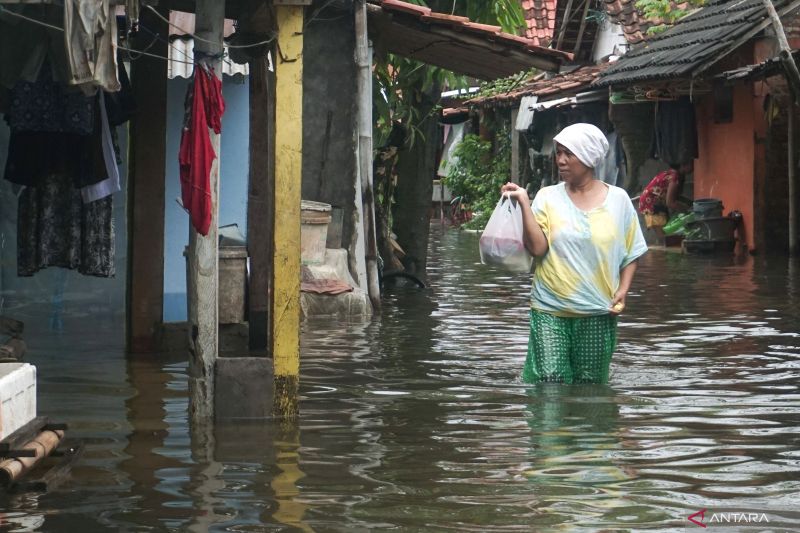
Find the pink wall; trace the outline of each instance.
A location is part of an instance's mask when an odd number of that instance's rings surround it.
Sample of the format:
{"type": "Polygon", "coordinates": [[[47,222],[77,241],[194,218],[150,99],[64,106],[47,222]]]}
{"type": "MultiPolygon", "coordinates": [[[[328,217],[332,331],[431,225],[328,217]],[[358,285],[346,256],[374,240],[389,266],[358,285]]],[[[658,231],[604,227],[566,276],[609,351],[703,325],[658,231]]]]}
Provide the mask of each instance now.
{"type": "Polygon", "coordinates": [[[744,218],[744,239],[750,251],[755,251],[754,228],[754,176],[755,154],[754,131],[755,125],[752,86],[748,84],[738,84],[734,86],[733,109],[733,119],[730,123],[714,124],[714,103],[713,95],[706,96],[696,102],[696,113],[699,149],[699,158],[695,161],[694,174],[694,198],[714,197],[723,201],[725,215],[732,210],[740,210],[744,218]]]}

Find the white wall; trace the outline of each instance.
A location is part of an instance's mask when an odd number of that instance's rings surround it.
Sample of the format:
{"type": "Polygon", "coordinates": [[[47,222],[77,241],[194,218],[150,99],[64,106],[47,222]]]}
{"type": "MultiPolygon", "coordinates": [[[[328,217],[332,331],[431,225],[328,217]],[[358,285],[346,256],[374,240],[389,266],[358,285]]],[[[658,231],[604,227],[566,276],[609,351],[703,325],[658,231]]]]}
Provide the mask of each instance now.
{"type": "Polygon", "coordinates": [[[622,28],[619,24],[613,24],[606,18],[600,26],[598,32],[595,43],[593,54],[593,62],[598,63],[610,55],[623,55],[627,50],[627,43],[622,28]]]}

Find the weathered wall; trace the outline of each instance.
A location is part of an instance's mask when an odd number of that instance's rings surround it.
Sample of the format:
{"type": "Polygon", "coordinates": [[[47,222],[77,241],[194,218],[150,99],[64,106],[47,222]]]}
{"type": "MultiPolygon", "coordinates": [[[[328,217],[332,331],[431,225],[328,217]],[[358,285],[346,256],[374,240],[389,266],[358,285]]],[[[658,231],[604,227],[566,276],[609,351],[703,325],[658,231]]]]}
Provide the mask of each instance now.
{"type": "Polygon", "coordinates": [[[355,32],[353,15],[350,11],[334,11],[326,8],[319,18],[338,17],[335,23],[323,21],[311,21],[306,28],[304,37],[303,160],[302,199],[319,201],[343,209],[342,247],[348,249],[354,237],[356,224],[362,224],[354,211],[355,188],[357,168],[356,103],[355,32]]]}
{"type": "Polygon", "coordinates": [[[731,122],[718,124],[714,123],[714,98],[713,93],[696,100],[696,107],[699,153],[694,169],[694,198],[714,197],[722,200],[726,214],[732,210],[739,210],[743,213],[744,241],[751,252],[757,250],[754,235],[754,173],[755,159],[753,94],[752,85],[737,84],[733,88],[733,117],[731,122]]]}

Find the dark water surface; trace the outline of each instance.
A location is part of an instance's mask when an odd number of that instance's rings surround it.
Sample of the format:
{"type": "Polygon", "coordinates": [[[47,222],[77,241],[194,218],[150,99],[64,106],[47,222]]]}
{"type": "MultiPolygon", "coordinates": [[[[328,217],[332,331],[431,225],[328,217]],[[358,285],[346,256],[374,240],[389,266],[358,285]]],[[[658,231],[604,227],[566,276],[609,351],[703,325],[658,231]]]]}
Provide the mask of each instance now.
{"type": "Polygon", "coordinates": [[[527,313],[528,277],[491,272],[479,264],[475,235],[433,228],[429,290],[397,289],[386,297],[383,316],[369,323],[316,320],[303,325],[301,419],[296,427],[260,423],[218,428],[192,440],[187,420],[186,362],[157,359],[125,360],[116,323],[90,314],[59,336],[32,331],[30,361],[39,366],[39,412],[70,424],[70,437],[83,439],[88,449],[69,482],[53,494],[17,496],[4,500],[0,524],[7,531],[584,531],[685,530],[687,516],[698,510],[740,512],[766,513],[770,523],[752,524],[758,530],[800,530],[800,395],[797,388],[800,365],[800,264],[785,259],[703,258],[653,251],[643,259],[620,328],[610,386],[527,386],[519,381],[528,336],[527,313]]]}

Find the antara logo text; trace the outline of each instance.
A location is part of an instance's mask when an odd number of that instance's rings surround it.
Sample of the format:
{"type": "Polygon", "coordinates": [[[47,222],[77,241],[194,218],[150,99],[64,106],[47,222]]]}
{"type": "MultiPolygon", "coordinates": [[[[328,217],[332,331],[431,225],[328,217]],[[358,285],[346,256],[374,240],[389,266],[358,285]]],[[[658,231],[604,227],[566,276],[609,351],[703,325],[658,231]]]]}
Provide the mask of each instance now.
{"type": "Polygon", "coordinates": [[[715,512],[709,513],[710,517],[706,520],[707,509],[702,509],[688,516],[688,521],[700,527],[705,528],[713,524],[763,523],[769,523],[769,519],[765,513],[748,512],[715,512]]]}

